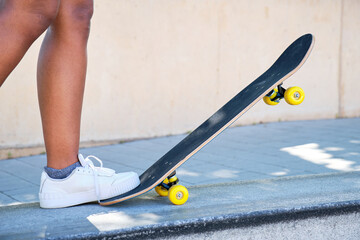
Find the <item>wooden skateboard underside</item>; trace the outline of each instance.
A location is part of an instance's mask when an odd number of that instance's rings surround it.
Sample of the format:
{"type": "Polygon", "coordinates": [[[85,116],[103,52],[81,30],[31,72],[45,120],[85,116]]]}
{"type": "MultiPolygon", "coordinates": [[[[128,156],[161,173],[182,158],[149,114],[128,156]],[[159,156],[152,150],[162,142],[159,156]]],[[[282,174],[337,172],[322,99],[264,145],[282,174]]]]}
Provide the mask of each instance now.
{"type": "Polygon", "coordinates": [[[289,46],[269,69],[240,92],[208,119],[190,134],[169,151],[143,173],[140,177],[140,185],[136,188],[124,194],[108,199],[100,201],[100,205],[109,205],[124,201],[140,195],[154,188],[159,184],[178,167],[186,161],[219,134],[228,127],[256,103],[260,100],[270,91],[280,84],[294,73],[301,67],[308,57],[314,44],[314,37],[310,34],[306,34],[299,38],[289,46]]]}

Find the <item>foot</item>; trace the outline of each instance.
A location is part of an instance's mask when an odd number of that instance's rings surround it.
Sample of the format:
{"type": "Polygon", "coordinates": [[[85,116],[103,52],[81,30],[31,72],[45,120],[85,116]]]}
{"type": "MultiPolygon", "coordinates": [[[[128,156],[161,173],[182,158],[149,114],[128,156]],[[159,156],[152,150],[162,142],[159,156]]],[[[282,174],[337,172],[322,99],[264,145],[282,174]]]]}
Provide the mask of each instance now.
{"type": "Polygon", "coordinates": [[[90,202],[98,201],[116,196],[132,190],[140,184],[139,178],[137,174],[133,172],[120,173],[116,174],[114,170],[107,168],[103,168],[101,160],[93,156],[88,156],[85,160],[80,153],[78,156],[81,166],[74,169],[72,173],[67,177],[63,179],[54,179],[49,177],[47,173],[44,170],[41,177],[40,192],[39,190],[40,207],[45,208],[59,208],[72,206],[90,202]],[[100,162],[100,167],[94,167],[93,161],[89,160],[92,158],[100,162]]]}

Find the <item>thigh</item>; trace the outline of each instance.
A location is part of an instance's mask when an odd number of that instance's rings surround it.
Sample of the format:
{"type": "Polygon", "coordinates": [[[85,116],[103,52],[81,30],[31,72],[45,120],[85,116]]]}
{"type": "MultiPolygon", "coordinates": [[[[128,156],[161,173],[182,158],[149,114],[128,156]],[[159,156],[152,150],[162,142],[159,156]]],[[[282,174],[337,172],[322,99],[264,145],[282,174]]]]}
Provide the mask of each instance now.
{"type": "Polygon", "coordinates": [[[10,11],[14,13],[19,12],[23,13],[42,14],[47,14],[56,15],[60,2],[60,0],[0,0],[0,10],[3,11],[10,11]]]}
{"type": "Polygon", "coordinates": [[[52,22],[56,18],[60,2],[60,0],[0,0],[0,17],[3,22],[3,25],[10,24],[13,28],[18,29],[24,28],[25,32],[29,27],[40,30],[45,30],[52,22]]]}

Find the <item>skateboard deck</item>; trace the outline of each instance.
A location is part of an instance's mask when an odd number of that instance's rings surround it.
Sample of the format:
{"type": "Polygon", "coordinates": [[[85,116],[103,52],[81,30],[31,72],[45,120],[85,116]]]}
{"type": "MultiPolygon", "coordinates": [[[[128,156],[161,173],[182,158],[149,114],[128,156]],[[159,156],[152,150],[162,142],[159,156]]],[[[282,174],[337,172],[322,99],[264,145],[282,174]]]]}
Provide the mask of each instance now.
{"type": "Polygon", "coordinates": [[[181,141],[151,166],[140,176],[140,185],[134,189],[128,192],[112,198],[100,201],[100,205],[109,205],[117,203],[133,198],[153,189],[165,180],[180,166],[208,143],[233,123],[256,103],[264,97],[268,96],[273,89],[280,86],[282,82],[296,72],[304,63],[308,57],[312,49],[314,42],[314,37],[310,33],[302,36],[292,43],[280,56],[270,68],[235,96],[203,123],[185,138],[181,141]]]}

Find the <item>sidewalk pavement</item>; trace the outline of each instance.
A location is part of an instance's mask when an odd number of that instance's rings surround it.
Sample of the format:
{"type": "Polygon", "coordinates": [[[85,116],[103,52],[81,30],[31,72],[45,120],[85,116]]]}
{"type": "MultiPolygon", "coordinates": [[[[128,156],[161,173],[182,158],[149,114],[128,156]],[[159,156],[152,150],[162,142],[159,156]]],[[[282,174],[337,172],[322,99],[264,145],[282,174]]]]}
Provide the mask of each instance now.
{"type": "MultiPolygon", "coordinates": [[[[275,236],[279,239],[305,239],[309,238],[324,239],[356,239],[359,235],[360,185],[360,118],[329,120],[284,122],[229,128],[178,169],[177,174],[182,185],[188,186],[190,196],[188,202],[181,206],[175,206],[152,191],[134,199],[108,207],[102,207],[95,203],[61,209],[40,209],[38,201],[38,191],[40,174],[45,163],[45,156],[41,155],[0,161],[0,239],[149,239],[158,238],[167,239],[186,234],[189,239],[239,239],[242,235],[257,239],[263,239],[267,236],[275,236]],[[241,235],[230,235],[236,232],[241,235]],[[350,224],[343,223],[351,220],[350,224]]],[[[173,146],[177,144],[186,135],[177,135],[99,147],[80,149],[84,155],[95,155],[102,159],[105,167],[113,168],[118,171],[135,171],[140,174],[173,146]]]]}
{"type": "MultiPolygon", "coordinates": [[[[287,176],[332,173],[360,170],[360,118],[325,120],[307,121],[281,122],[229,128],[217,137],[176,171],[182,185],[189,186],[275,178],[287,176]]],[[[177,134],[176,136],[162,137],[106,146],[81,149],[81,153],[85,155],[94,155],[102,159],[105,167],[113,168],[117,171],[134,171],[140,174],[186,136],[177,134]]],[[[38,202],[38,192],[41,172],[46,162],[46,155],[40,155],[0,161],[0,206],[4,206],[21,203],[38,202]]]]}

